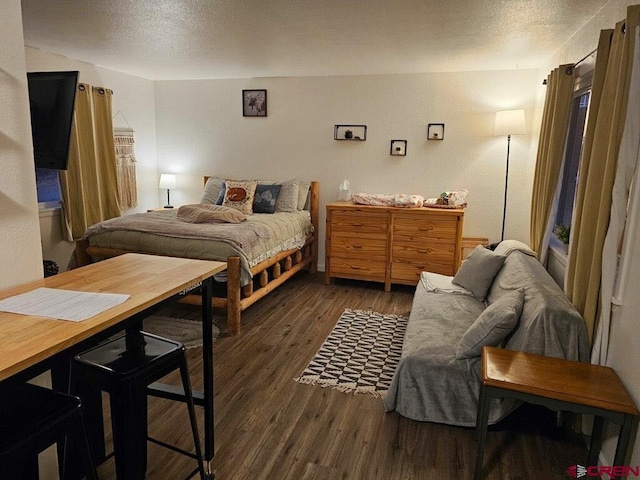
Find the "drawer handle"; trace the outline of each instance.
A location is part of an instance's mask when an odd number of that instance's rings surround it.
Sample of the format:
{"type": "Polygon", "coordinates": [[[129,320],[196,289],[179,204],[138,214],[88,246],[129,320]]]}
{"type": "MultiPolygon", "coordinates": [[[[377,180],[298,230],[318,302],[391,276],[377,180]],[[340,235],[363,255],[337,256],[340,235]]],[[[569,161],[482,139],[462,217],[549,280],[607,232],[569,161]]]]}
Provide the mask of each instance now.
{"type": "Polygon", "coordinates": [[[363,223],[352,223],[352,226],[356,227],[360,227],[364,225],[363,223]]]}
{"type": "Polygon", "coordinates": [[[358,244],[354,244],[353,247],[355,249],[362,249],[363,247],[362,245],[358,244]]]}
{"type": "Polygon", "coordinates": [[[426,227],[419,227],[419,230],[422,231],[428,231],[426,232],[434,230],[434,227],[430,226],[426,227]]]}

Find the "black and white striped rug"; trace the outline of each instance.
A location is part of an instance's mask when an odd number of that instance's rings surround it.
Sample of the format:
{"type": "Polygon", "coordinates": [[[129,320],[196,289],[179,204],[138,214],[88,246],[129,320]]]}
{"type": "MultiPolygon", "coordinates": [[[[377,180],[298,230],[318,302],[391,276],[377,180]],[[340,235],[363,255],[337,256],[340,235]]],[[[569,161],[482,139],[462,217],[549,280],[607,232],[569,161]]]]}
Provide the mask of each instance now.
{"type": "Polygon", "coordinates": [[[383,397],[389,388],[393,374],[400,359],[404,336],[407,324],[407,317],[360,310],[345,310],[334,328],[309,364],[299,377],[293,380],[302,383],[328,387],[353,394],[368,393],[378,397],[383,397]]]}

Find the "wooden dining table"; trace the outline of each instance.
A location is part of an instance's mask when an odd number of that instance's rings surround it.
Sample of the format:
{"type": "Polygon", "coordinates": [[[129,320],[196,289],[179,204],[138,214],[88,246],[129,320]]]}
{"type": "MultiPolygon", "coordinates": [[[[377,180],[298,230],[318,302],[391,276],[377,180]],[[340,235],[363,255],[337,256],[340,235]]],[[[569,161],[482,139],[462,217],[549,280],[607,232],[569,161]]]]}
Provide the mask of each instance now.
{"type": "MultiPolygon", "coordinates": [[[[51,371],[53,389],[67,391],[69,358],[121,330],[141,327],[143,319],[182,295],[199,287],[202,297],[203,345],[203,391],[194,393],[194,402],[204,408],[204,458],[207,468],[207,474],[211,476],[210,464],[214,453],[214,409],[212,311],[211,302],[213,276],[226,269],[226,263],[222,262],[128,253],[49,277],[0,291],[0,300],[43,288],[99,293],[128,294],[128,300],[82,321],[70,321],[33,315],[0,312],[0,382],[4,388],[10,388],[11,382],[24,382],[46,371],[51,371]]],[[[154,384],[154,394],[181,401],[182,393],[173,387],[154,384]]]]}

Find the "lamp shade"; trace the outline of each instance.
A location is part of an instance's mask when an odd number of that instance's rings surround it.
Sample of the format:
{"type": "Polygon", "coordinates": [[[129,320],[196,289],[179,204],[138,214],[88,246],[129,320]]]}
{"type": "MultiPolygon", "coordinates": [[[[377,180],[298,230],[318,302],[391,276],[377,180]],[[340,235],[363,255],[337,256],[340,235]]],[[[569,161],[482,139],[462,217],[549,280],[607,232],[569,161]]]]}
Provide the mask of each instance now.
{"type": "Polygon", "coordinates": [[[159,184],[159,188],[162,189],[175,189],[176,187],[176,175],[174,174],[161,174],[159,184]]]}
{"type": "Polygon", "coordinates": [[[511,135],[526,134],[525,119],[525,113],[523,109],[517,109],[515,110],[505,110],[496,112],[494,130],[494,136],[500,136],[511,135]]]}

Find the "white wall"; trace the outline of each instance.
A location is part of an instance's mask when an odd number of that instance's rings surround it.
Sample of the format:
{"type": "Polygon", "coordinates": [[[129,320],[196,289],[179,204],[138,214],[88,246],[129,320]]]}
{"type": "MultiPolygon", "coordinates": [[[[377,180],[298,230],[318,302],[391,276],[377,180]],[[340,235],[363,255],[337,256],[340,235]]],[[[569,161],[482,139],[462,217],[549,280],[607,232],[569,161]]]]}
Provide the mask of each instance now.
{"type": "MultiPolygon", "coordinates": [[[[506,150],[506,138],[492,136],[495,110],[523,108],[532,113],[542,85],[538,71],[515,71],[328,77],[280,78],[157,82],[155,87],[158,148],[158,171],[178,173],[178,185],[171,198],[174,205],[197,202],[202,188],[202,175],[213,174],[231,178],[285,179],[295,177],[320,181],[320,206],[337,199],[339,184],[343,178],[350,181],[352,193],[410,193],[432,198],[447,190],[468,189],[469,193],[464,232],[466,236],[488,237],[492,241],[499,241],[502,219],[506,150]],[[268,118],[242,117],[241,90],[267,88],[268,118]],[[333,124],[367,124],[366,142],[334,141],[333,124]],[[427,141],[427,123],[446,123],[444,141],[427,141]],[[391,157],[389,153],[391,139],[408,139],[407,157],[391,157]]],[[[535,160],[530,135],[512,137],[506,237],[528,241],[531,182],[535,160]]],[[[324,241],[320,241],[320,267],[324,264],[324,241]]],[[[322,210],[320,238],[324,240],[324,214],[322,210]]],[[[528,114],[529,132],[534,126],[528,114]]]]}
{"type": "MultiPolygon", "coordinates": [[[[640,284],[640,252],[635,248],[634,255],[628,260],[629,276],[626,282],[629,287],[622,306],[614,308],[612,315],[608,365],[616,371],[637,405],[640,405],[640,349],[636,348],[640,340],[640,318],[637,313],[640,309],[640,298],[631,291],[640,284]]],[[[614,28],[617,22],[625,18],[627,6],[637,4],[637,0],[611,0],[606,6],[569,40],[549,61],[548,70],[560,64],[575,62],[586,55],[597,47],[600,30],[614,28]]],[[[608,429],[608,437],[605,441],[600,461],[604,465],[612,465],[616,446],[618,428],[608,429]]],[[[636,437],[634,449],[629,464],[633,466],[640,465],[640,432],[636,437]]],[[[633,245],[640,245],[640,232],[628,232],[626,241],[633,245]]]]}
{"type": "MultiPolygon", "coordinates": [[[[43,274],[33,153],[30,123],[20,0],[8,0],[3,2],[0,19],[0,106],[0,156],[4,173],[0,177],[0,272],[0,289],[22,284],[42,278],[43,274]]],[[[46,480],[52,478],[57,469],[56,457],[52,446],[40,457],[41,479],[46,480]]],[[[40,377],[36,383],[43,384],[48,383],[48,377],[40,377]]]]}
{"type": "MultiPolygon", "coordinates": [[[[158,180],[156,164],[156,135],[154,93],[154,83],[149,80],[110,70],[55,54],[44,52],[33,48],[25,47],[27,71],[78,70],[80,82],[107,87],[114,91],[113,102],[114,127],[129,127],[134,130],[138,196],[138,207],[125,213],[141,211],[158,205],[158,180]]],[[[41,212],[40,225],[42,233],[42,250],[45,258],[56,261],[61,271],[65,269],[74,247],[74,243],[64,240],[60,226],[60,216],[49,212],[41,212]]]]}
{"type": "Polygon", "coordinates": [[[2,160],[3,173],[0,177],[0,260],[2,275],[0,275],[0,289],[24,283],[41,278],[43,274],[35,179],[35,170],[32,150],[22,25],[20,0],[3,1],[3,12],[0,16],[0,103],[0,154],[2,160]]]}

